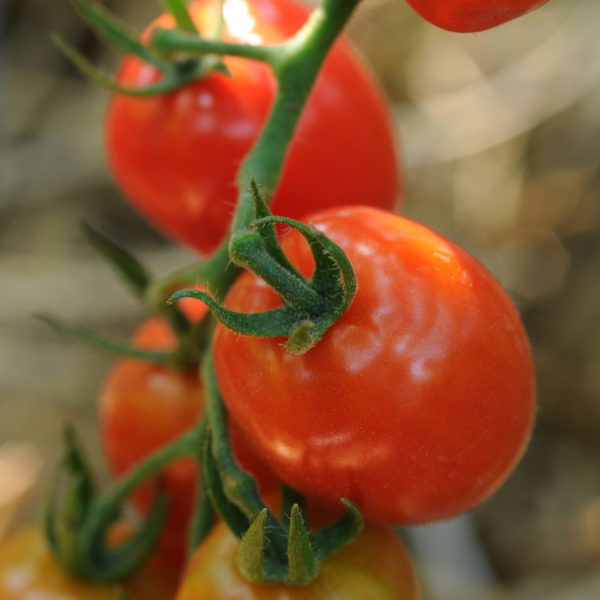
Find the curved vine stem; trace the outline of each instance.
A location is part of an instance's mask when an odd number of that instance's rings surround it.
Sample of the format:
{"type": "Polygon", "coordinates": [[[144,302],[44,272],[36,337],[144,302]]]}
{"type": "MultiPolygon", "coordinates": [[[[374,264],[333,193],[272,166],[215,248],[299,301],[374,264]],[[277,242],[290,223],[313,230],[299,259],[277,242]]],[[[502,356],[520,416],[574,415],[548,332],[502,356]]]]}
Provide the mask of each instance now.
{"type": "Polygon", "coordinates": [[[324,0],[322,4],[313,11],[308,21],[285,45],[272,69],[278,83],[278,90],[269,117],[259,138],[242,165],[237,178],[240,193],[232,227],[232,238],[230,244],[239,236],[246,232],[254,217],[253,199],[249,183],[252,178],[256,180],[264,197],[269,198],[275,190],[280,177],[286,154],[295,129],[322,65],[332,45],[341,32],[360,0],[324,0]]]}

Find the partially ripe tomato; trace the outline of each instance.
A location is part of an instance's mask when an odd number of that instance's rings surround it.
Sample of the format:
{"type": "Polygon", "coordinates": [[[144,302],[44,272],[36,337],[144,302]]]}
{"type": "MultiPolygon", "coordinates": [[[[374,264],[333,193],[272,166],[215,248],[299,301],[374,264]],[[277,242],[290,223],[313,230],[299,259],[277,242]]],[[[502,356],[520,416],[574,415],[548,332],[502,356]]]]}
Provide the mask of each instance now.
{"type": "Polygon", "coordinates": [[[249,582],[240,573],[236,562],[238,541],[224,524],[220,522],[194,554],[186,570],[186,575],[175,600],[400,600],[418,600],[418,591],[415,576],[409,557],[401,542],[390,529],[379,526],[367,525],[357,538],[329,558],[324,562],[316,579],[306,586],[265,585],[249,582]]]}
{"type": "Polygon", "coordinates": [[[410,5],[422,16],[431,23],[441,28],[457,32],[474,32],[489,29],[516,18],[545,4],[549,0],[406,0],[410,5]]]}
{"type": "MultiPolygon", "coordinates": [[[[204,253],[211,251],[225,237],[237,197],[236,175],[240,165],[260,132],[274,98],[276,83],[267,65],[246,59],[226,56],[225,61],[232,77],[215,72],[170,94],[148,98],[135,98],[117,94],[111,98],[106,121],[106,144],[110,165],[118,184],[128,199],[148,218],[164,232],[204,253]]],[[[333,48],[324,65],[299,123],[285,163],[281,181],[270,205],[274,213],[296,218],[319,209],[340,204],[367,203],[390,209],[397,199],[399,184],[392,126],[383,96],[359,59],[346,41],[340,40],[333,48]]],[[[226,0],[224,4],[224,38],[244,43],[273,44],[281,42],[296,32],[307,19],[309,10],[293,0],[226,0]]],[[[117,78],[119,84],[142,87],[151,84],[161,77],[157,69],[135,57],[128,55],[121,64],[117,78]]],[[[214,31],[218,4],[208,0],[198,0],[190,5],[191,14],[201,32],[214,31]]],[[[145,35],[155,26],[173,27],[173,18],[164,15],[151,24],[145,35]]]]}
{"type": "Polygon", "coordinates": [[[5,600],[123,600],[122,590],[126,591],[128,600],[170,600],[172,596],[172,584],[162,579],[159,567],[151,562],[149,567],[145,567],[121,585],[95,583],[76,579],[64,572],[50,551],[40,526],[28,526],[18,531],[12,536],[0,544],[0,599],[5,600]]]}
{"type": "MultiPolygon", "coordinates": [[[[164,366],[130,358],[124,358],[117,361],[105,379],[99,398],[100,425],[104,451],[113,470],[118,474],[125,473],[149,454],[178,437],[198,422],[204,406],[203,387],[197,371],[181,372],[164,366]]],[[[194,506],[198,466],[193,458],[182,458],[170,464],[161,475],[163,487],[170,497],[167,524],[160,545],[160,551],[174,566],[180,567],[184,561],[187,545],[187,528],[194,506]]],[[[278,486],[278,481],[267,466],[253,453],[232,421],[229,427],[234,451],[242,467],[250,471],[257,477],[261,491],[266,492],[278,486]]],[[[176,337],[169,325],[160,317],[152,317],[143,323],[130,340],[133,345],[143,349],[168,351],[175,347],[176,337]]],[[[134,497],[137,507],[144,512],[148,511],[152,502],[153,486],[148,484],[141,487],[134,497]]],[[[192,301],[182,305],[189,318],[196,321],[207,312],[200,302],[192,301]]]]}
{"type": "MultiPolygon", "coordinates": [[[[507,294],[485,268],[461,248],[430,229],[388,212],[365,207],[346,207],[318,213],[306,219],[345,250],[358,276],[358,291],[353,303],[316,346],[301,356],[286,352],[282,339],[242,336],[218,325],[214,340],[214,365],[225,404],[249,440],[282,479],[295,488],[334,507],[345,496],[358,505],[367,520],[403,524],[426,522],[458,515],[484,500],[505,480],[525,449],[534,421],[534,382],[529,343],[518,315],[507,294]]],[[[230,309],[248,314],[281,306],[278,296],[262,281],[247,271],[234,283],[224,303],[230,309]]],[[[291,262],[308,277],[314,264],[307,243],[293,231],[283,239],[282,247],[291,262]]]]}

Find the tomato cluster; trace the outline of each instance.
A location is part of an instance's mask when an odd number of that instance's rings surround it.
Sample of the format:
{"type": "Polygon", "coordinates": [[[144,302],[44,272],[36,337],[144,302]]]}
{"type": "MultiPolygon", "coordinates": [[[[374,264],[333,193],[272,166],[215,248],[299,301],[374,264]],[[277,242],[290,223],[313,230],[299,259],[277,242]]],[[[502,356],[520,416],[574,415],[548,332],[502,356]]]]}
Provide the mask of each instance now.
{"type": "MultiPolygon", "coordinates": [[[[329,53],[297,126],[270,207],[275,214],[303,219],[312,226],[311,247],[296,230],[276,237],[262,220],[247,230],[248,236],[272,236],[262,246],[273,266],[311,294],[326,278],[319,269],[336,267],[334,244],[342,250],[355,273],[359,288],[349,307],[310,350],[301,354],[288,352],[283,338],[265,334],[242,335],[219,322],[210,340],[217,384],[230,417],[226,426],[237,465],[254,476],[260,494],[270,501],[282,482],[310,500],[309,519],[314,526],[326,510],[339,511],[342,497],[355,504],[368,523],[358,537],[327,559],[310,585],[294,587],[247,582],[236,565],[239,542],[221,521],[190,560],[176,600],[256,598],[412,600],[418,598],[414,574],[403,545],[385,524],[418,524],[451,517],[477,506],[505,480],[525,449],[534,422],[534,381],[530,349],[519,316],[506,293],[483,266],[461,248],[430,229],[390,212],[400,188],[391,122],[381,94],[346,41],[337,41],[329,53]],[[325,238],[327,257],[314,249],[325,238]]],[[[273,104],[277,83],[272,67],[246,58],[224,56],[224,66],[171,93],[143,98],[113,95],[106,120],[107,153],[117,181],[127,197],[168,235],[207,254],[226,237],[237,194],[235,174],[258,136],[273,104]]],[[[181,371],[170,365],[122,357],[108,374],[98,399],[104,451],[115,473],[124,476],[145,458],[197,426],[205,409],[205,387],[197,369],[181,371]]],[[[123,584],[131,600],[171,598],[185,560],[190,519],[197,503],[199,461],[212,486],[207,436],[198,455],[177,459],[160,473],[160,487],[170,498],[165,530],[150,566],[123,584]]],[[[9,600],[48,594],[67,598],[122,598],[119,587],[78,582],[62,574],[36,529],[24,531],[0,548],[0,596],[9,600]]],[[[277,45],[294,35],[308,19],[309,10],[291,0],[225,0],[222,39],[243,44],[277,45]]],[[[542,5],[546,0],[407,0],[431,23],[457,31],[475,31],[492,27],[542,5]]],[[[248,269],[231,285],[223,304],[232,314],[283,314],[282,297],[248,269]]],[[[161,317],[151,317],[135,332],[130,344],[142,350],[172,352],[179,342],[174,329],[161,317]]],[[[139,89],[161,80],[161,70],[138,57],[127,56],[119,69],[117,83],[139,89]]],[[[212,1],[197,0],[188,7],[195,26],[208,37],[218,26],[212,1]]],[[[193,300],[179,306],[191,325],[210,318],[205,305],[193,300]]],[[[134,492],[133,503],[142,514],[149,513],[154,489],[149,481],[134,492]]],[[[156,27],[172,28],[175,19],[163,14],[142,36],[147,41],[156,27]]],[[[213,503],[220,492],[232,504],[223,475],[216,467],[218,493],[211,489],[213,503]]],[[[329,275],[334,295],[348,271],[329,275]]],[[[294,333],[315,326],[307,311],[294,333]]],[[[310,305],[324,311],[330,298],[325,293],[310,305]]],[[[216,435],[213,421],[204,435],[216,435]]],[[[233,508],[242,515],[243,501],[233,508]]]]}

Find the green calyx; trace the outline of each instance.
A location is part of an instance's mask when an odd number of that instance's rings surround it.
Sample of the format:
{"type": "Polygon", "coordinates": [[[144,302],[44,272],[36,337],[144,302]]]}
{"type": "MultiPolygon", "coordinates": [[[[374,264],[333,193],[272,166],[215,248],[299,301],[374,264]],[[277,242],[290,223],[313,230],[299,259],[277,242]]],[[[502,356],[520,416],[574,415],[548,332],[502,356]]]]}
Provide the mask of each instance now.
{"type": "Polygon", "coordinates": [[[205,302],[218,320],[230,329],[245,335],[267,337],[287,337],[286,349],[293,353],[302,354],[315,345],[327,330],[348,308],[357,290],[357,281],[351,264],[341,248],[323,234],[314,228],[288,218],[272,216],[253,179],[251,185],[254,200],[255,220],[248,231],[236,236],[230,244],[230,256],[234,263],[253,272],[273,288],[283,301],[283,307],[259,313],[247,314],[239,313],[226,309],[206,292],[187,289],[171,295],[170,302],[183,297],[192,297],[205,302]],[[274,223],[283,223],[298,231],[308,241],[315,263],[315,269],[311,278],[306,278],[289,262],[277,240],[274,223]]]}
{"type": "Polygon", "coordinates": [[[238,559],[240,570],[248,580],[260,583],[272,583],[281,582],[291,585],[304,585],[311,582],[318,574],[320,565],[332,554],[357,536],[363,525],[361,513],[349,500],[342,499],[347,511],[339,520],[319,531],[308,531],[302,515],[304,498],[297,492],[283,485],[282,496],[281,519],[277,519],[265,505],[258,492],[257,484],[252,475],[240,469],[231,450],[227,424],[227,414],[218,388],[211,354],[207,353],[203,366],[203,379],[206,391],[207,426],[202,451],[203,485],[215,509],[231,530],[240,540],[238,559]]]}
{"type": "Polygon", "coordinates": [[[76,577],[105,581],[118,581],[133,572],[147,560],[159,539],[166,514],[167,500],[162,494],[158,494],[148,517],[130,538],[114,546],[107,542],[108,533],[119,517],[119,504],[112,504],[98,496],[90,471],[83,457],[72,429],[68,427],[65,432],[65,453],[54,476],[45,507],[44,523],[47,538],[53,552],[65,570],[76,577]]]}
{"type": "Polygon", "coordinates": [[[289,529],[287,535],[287,546],[285,560],[275,560],[266,553],[269,542],[276,533],[272,531],[268,533],[268,509],[264,508],[254,519],[240,541],[237,560],[241,572],[247,579],[259,583],[275,583],[280,582],[290,585],[306,585],[315,579],[323,562],[332,554],[356,537],[363,527],[363,521],[359,510],[348,499],[341,499],[346,506],[346,514],[337,522],[317,532],[308,531],[298,504],[293,504],[289,510],[289,529]]]}

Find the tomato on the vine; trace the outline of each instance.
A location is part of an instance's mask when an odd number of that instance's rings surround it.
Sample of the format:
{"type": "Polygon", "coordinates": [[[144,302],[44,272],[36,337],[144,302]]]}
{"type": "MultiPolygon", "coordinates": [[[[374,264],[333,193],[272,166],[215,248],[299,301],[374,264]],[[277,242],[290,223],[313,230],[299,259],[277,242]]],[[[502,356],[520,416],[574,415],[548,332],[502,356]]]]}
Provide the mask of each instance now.
{"type": "MultiPolygon", "coordinates": [[[[117,94],[111,98],[106,121],[106,141],[109,161],[116,180],[130,201],[148,218],[164,232],[204,253],[213,250],[226,234],[237,196],[235,179],[239,166],[258,135],[274,98],[276,82],[267,65],[247,59],[224,57],[231,77],[216,71],[172,93],[148,98],[137,98],[117,94]]],[[[270,203],[274,213],[295,218],[333,205],[362,203],[391,209],[397,199],[399,182],[392,127],[384,99],[373,80],[347,42],[340,40],[331,50],[300,120],[285,163],[280,183],[270,203]]],[[[224,4],[224,38],[245,43],[275,44],[283,41],[296,32],[307,19],[309,10],[292,0],[227,0],[224,4]]],[[[147,86],[161,77],[157,69],[134,56],[124,58],[117,76],[118,83],[129,86],[147,86]]],[[[200,0],[190,4],[191,14],[201,32],[214,31],[216,2],[200,0]]],[[[149,26],[172,27],[172,18],[164,15],[149,26]]]]}
{"type": "Polygon", "coordinates": [[[406,1],[426,20],[439,27],[447,30],[459,32],[476,32],[492,28],[523,15],[545,4],[549,0],[413,0],[406,1]]]}
{"type": "MultiPolygon", "coordinates": [[[[282,339],[242,336],[218,325],[214,341],[214,366],[226,406],[253,445],[287,484],[330,505],[345,496],[357,504],[367,520],[402,524],[426,522],[456,515],[477,505],[501,484],[520,457],[530,436],[535,412],[533,371],[529,345],[521,321],[508,296],[491,274],[464,250],[430,229],[388,212],[366,207],[333,208],[306,218],[345,250],[357,274],[358,291],[352,304],[315,347],[300,356],[286,352],[282,339]]],[[[279,297],[262,281],[247,271],[234,284],[225,299],[225,307],[245,314],[280,307],[279,297]]],[[[281,241],[284,252],[302,273],[309,277],[314,265],[308,245],[293,231],[281,241]]]]}
{"type": "MultiPolygon", "coordinates": [[[[131,358],[121,358],[113,367],[106,377],[99,396],[100,425],[104,451],[113,470],[118,474],[123,474],[152,452],[174,440],[197,423],[204,406],[203,385],[196,370],[191,372],[179,371],[165,366],[131,358]]],[[[187,528],[194,506],[198,466],[192,458],[182,458],[170,464],[161,475],[162,486],[169,496],[169,513],[159,550],[177,568],[181,566],[187,547],[187,528]]],[[[230,422],[230,433],[234,451],[242,467],[254,474],[258,481],[261,491],[265,493],[278,486],[278,479],[246,443],[235,424],[230,422]]],[[[143,349],[168,351],[174,349],[177,339],[171,327],[160,317],[152,317],[143,323],[132,337],[132,345],[143,349]]],[[[134,496],[135,504],[145,513],[152,503],[152,484],[146,484],[134,496]]],[[[199,301],[182,303],[183,310],[192,321],[200,319],[207,311],[199,301]]]]}
{"type": "Polygon", "coordinates": [[[163,579],[160,565],[150,563],[151,567],[144,567],[121,585],[90,582],[76,579],[66,573],[51,553],[40,526],[28,526],[18,531],[0,544],[0,599],[5,600],[123,600],[122,590],[126,591],[128,600],[169,600],[172,596],[172,585],[168,578],[163,579]]]}
{"type": "Polygon", "coordinates": [[[186,575],[175,600],[330,600],[334,598],[349,600],[417,600],[418,596],[417,584],[409,556],[397,536],[390,530],[382,526],[367,525],[357,538],[327,559],[323,564],[316,579],[306,586],[265,585],[250,582],[241,575],[236,562],[238,539],[220,522],[194,554],[186,570],[186,575]]]}

